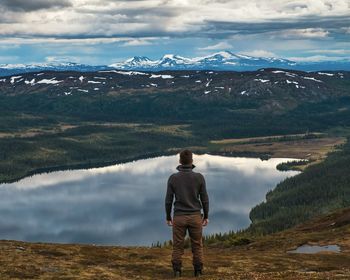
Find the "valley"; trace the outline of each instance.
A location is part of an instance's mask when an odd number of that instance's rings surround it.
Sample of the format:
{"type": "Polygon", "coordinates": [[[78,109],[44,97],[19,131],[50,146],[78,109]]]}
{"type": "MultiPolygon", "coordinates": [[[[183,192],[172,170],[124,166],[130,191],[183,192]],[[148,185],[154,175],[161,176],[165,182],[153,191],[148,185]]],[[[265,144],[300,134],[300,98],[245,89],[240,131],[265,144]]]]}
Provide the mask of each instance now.
{"type": "Polygon", "coordinates": [[[149,72],[124,71],[72,72],[54,72],[26,73],[14,76],[2,77],[0,83],[0,181],[12,181],[40,171],[99,166],[155,155],[175,153],[185,146],[190,147],[199,152],[229,152],[236,155],[294,157],[307,158],[309,153],[321,159],[335,145],[342,144],[344,135],[331,130],[345,131],[350,119],[350,73],[345,71],[309,72],[275,69],[260,69],[259,71],[243,72],[183,71],[149,72]],[[279,135],[304,134],[323,133],[315,139],[289,139],[298,142],[276,141],[271,136],[279,135]],[[243,139],[248,137],[271,137],[264,143],[234,143],[216,142],[226,138],[243,139]],[[312,151],[306,152],[312,146],[312,151]]]}
{"type": "MultiPolygon", "coordinates": [[[[191,148],[195,153],[230,156],[267,158],[284,157],[310,160],[307,165],[289,166],[283,168],[303,170],[301,174],[280,183],[266,195],[266,199],[250,211],[251,224],[246,230],[208,236],[204,239],[209,262],[207,279],[297,279],[347,279],[349,272],[344,266],[349,257],[347,235],[349,224],[345,214],[340,210],[350,206],[348,188],[350,101],[350,71],[330,71],[308,72],[272,68],[245,72],[181,71],[146,72],[113,70],[92,72],[50,71],[19,74],[0,78],[0,182],[12,182],[39,173],[62,170],[94,168],[162,155],[174,155],[185,147],[191,148]],[[342,253],[320,253],[314,256],[285,253],[309,242],[322,245],[339,244],[342,253]],[[333,224],[338,217],[344,222],[333,230],[324,225],[316,230],[314,219],[324,219],[333,224]],[[298,224],[313,225],[300,230],[298,224]],[[326,216],[335,210],[335,216],[326,216]]],[[[140,279],[153,279],[151,275],[159,275],[158,279],[166,279],[169,275],[168,259],[171,249],[167,241],[160,248],[134,247],[100,247],[96,246],[26,243],[15,241],[1,241],[1,274],[9,280],[24,275],[28,278],[49,279],[53,275],[60,280],[77,275],[81,278],[98,276],[106,278],[125,279],[138,274],[140,279]],[[19,261],[11,266],[7,260],[17,257],[19,261]],[[149,265],[156,260],[159,264],[155,270],[149,265]],[[37,260],[27,265],[28,258],[37,260]],[[107,254],[111,256],[109,262],[105,262],[107,254]],[[143,268],[147,271],[139,276],[143,268]]]]}

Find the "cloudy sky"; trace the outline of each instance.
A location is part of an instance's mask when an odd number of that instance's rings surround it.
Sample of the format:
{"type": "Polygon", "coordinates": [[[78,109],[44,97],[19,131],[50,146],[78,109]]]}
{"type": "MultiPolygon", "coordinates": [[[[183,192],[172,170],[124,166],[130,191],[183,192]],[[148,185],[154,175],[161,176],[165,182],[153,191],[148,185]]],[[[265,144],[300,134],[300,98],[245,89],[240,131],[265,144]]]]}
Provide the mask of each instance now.
{"type": "Polygon", "coordinates": [[[113,0],[0,0],[0,63],[25,63],[69,61],[92,64],[109,64],[136,55],[143,55],[153,58],[158,58],[167,53],[174,53],[185,56],[199,56],[223,50],[256,56],[271,56],[288,58],[294,60],[303,60],[314,61],[350,58],[350,0],[305,0],[301,1],[287,0],[129,0],[125,1],[113,0]]]}

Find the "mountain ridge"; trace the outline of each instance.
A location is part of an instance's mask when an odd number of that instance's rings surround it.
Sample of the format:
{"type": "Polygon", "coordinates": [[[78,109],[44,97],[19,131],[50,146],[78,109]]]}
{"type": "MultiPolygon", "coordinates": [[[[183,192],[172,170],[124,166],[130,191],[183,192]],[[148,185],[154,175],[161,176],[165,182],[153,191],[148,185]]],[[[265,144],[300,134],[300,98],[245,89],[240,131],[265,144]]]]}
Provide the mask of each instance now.
{"type": "Polygon", "coordinates": [[[246,56],[248,55],[235,54],[229,51],[220,51],[207,56],[189,58],[174,54],[166,54],[157,60],[152,60],[147,57],[142,57],[142,61],[138,55],[125,61],[108,65],[114,68],[130,70],[205,70],[234,70],[233,68],[237,69],[242,67],[248,70],[252,70],[258,67],[262,68],[265,67],[292,66],[296,64],[295,62],[285,59],[275,58],[269,58],[246,56]]]}
{"type": "Polygon", "coordinates": [[[256,57],[243,54],[236,54],[226,50],[199,57],[188,58],[175,54],[167,54],[158,59],[153,60],[144,56],[143,57],[137,56],[130,58],[123,62],[117,62],[109,65],[109,67],[127,70],[159,71],[166,70],[205,70],[228,71],[255,71],[261,68],[280,68],[293,70],[310,71],[333,70],[350,70],[350,61],[348,60],[311,62],[298,62],[283,58],[273,57],[256,57]],[[141,57],[143,61],[139,61],[141,57]]]}
{"type": "Polygon", "coordinates": [[[146,72],[119,70],[102,70],[88,73],[72,71],[46,71],[5,76],[0,79],[0,96],[5,95],[37,94],[41,92],[45,94],[49,92],[51,96],[90,94],[88,95],[128,94],[132,92],[181,92],[186,88],[185,92],[191,92],[193,96],[197,96],[206,99],[214,98],[218,100],[235,99],[239,100],[243,99],[260,100],[260,104],[264,101],[270,107],[271,100],[278,100],[280,108],[284,104],[288,107],[295,103],[301,103],[305,101],[318,101],[337,96],[347,96],[344,86],[349,79],[349,72],[332,71],[324,72],[307,72],[291,70],[287,71],[276,68],[269,68],[248,72],[202,71],[178,71],[146,72]]]}
{"type": "Polygon", "coordinates": [[[16,64],[0,64],[0,77],[17,74],[44,71],[69,71],[92,72],[102,70],[110,70],[114,69],[125,70],[150,71],[183,70],[201,70],[224,71],[255,71],[264,68],[278,68],[291,70],[310,71],[350,71],[350,60],[310,62],[298,62],[287,59],[274,57],[257,57],[240,54],[236,54],[229,51],[220,51],[209,55],[190,58],[175,54],[165,54],[159,59],[151,59],[145,56],[140,55],[118,62],[107,65],[95,65],[83,64],[72,62],[66,62],[60,63],[56,62],[50,63],[16,64]]]}

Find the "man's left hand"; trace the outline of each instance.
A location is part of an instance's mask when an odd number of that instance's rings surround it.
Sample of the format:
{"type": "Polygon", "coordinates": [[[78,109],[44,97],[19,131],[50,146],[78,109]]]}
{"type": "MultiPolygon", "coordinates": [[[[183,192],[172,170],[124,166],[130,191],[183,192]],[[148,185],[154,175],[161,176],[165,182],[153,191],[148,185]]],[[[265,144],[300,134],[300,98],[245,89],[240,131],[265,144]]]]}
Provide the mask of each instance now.
{"type": "Polygon", "coordinates": [[[202,226],[207,226],[209,222],[209,219],[203,219],[202,222],[202,226]]]}
{"type": "Polygon", "coordinates": [[[172,226],[173,224],[172,220],[167,220],[166,222],[168,226],[172,226]]]}

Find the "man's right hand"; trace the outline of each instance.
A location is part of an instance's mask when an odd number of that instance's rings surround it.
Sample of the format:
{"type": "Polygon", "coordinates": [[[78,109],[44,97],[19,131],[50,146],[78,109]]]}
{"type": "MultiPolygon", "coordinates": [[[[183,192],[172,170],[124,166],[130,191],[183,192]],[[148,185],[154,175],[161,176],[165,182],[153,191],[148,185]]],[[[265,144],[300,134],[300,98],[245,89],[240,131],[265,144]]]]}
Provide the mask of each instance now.
{"type": "Polygon", "coordinates": [[[173,226],[173,224],[172,220],[167,220],[166,222],[168,226],[173,226]]]}
{"type": "Polygon", "coordinates": [[[209,222],[209,219],[203,219],[202,224],[202,226],[207,226],[209,222]]]}

